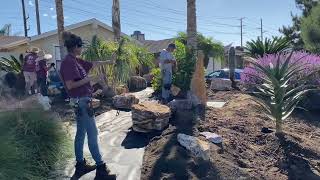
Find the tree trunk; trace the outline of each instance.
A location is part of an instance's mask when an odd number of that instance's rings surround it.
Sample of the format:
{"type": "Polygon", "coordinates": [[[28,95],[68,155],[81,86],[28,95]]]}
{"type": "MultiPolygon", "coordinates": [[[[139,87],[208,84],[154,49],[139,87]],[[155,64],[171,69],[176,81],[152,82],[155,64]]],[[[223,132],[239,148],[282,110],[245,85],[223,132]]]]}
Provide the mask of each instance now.
{"type": "Polygon", "coordinates": [[[233,47],[232,46],[229,50],[229,72],[230,72],[229,76],[232,83],[232,88],[236,88],[235,75],[235,48],[233,47]]]}
{"type": "Polygon", "coordinates": [[[282,133],[282,120],[281,119],[277,119],[276,122],[276,133],[277,135],[281,135],[282,133]]]}
{"type": "Polygon", "coordinates": [[[196,0],[187,0],[187,46],[191,49],[196,49],[197,47],[197,29],[196,12],[196,0]]]}
{"type": "Polygon", "coordinates": [[[114,38],[116,42],[119,42],[121,37],[121,31],[120,14],[120,9],[119,0],[113,0],[112,13],[112,25],[114,33],[114,38]]]}
{"type": "Polygon", "coordinates": [[[63,5],[62,0],[55,0],[56,8],[57,19],[58,35],[59,40],[60,56],[60,60],[62,60],[66,54],[64,46],[63,34],[64,30],[64,20],[63,9],[63,5]]]}
{"type": "Polygon", "coordinates": [[[204,58],[204,66],[207,70],[209,62],[210,59],[207,53],[206,55],[205,53],[204,58]]]}

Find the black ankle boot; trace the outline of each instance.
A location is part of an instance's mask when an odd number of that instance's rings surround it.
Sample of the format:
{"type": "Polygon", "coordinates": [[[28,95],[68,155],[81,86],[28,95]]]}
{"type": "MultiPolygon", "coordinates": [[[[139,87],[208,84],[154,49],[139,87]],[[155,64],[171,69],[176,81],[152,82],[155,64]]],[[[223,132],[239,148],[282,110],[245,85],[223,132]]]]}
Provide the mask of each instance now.
{"type": "Polygon", "coordinates": [[[96,166],[94,165],[87,164],[86,160],[84,158],[83,162],[77,162],[75,167],[76,167],[75,173],[74,174],[71,179],[72,180],[76,180],[83,176],[84,175],[96,169],[96,166]]]}
{"type": "Polygon", "coordinates": [[[107,168],[105,162],[104,164],[97,166],[96,172],[96,176],[94,180],[116,180],[116,175],[112,174],[110,174],[110,170],[107,168]]]}

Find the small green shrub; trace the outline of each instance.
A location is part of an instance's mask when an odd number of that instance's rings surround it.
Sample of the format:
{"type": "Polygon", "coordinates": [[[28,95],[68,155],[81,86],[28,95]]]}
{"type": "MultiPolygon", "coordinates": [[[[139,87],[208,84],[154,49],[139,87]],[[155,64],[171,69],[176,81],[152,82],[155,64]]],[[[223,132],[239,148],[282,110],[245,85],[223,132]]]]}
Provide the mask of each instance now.
{"type": "Polygon", "coordinates": [[[151,74],[153,77],[152,82],[151,80],[151,85],[154,90],[156,93],[160,93],[161,91],[162,84],[161,69],[159,68],[154,68],[153,70],[152,68],[151,74]]]}
{"type": "Polygon", "coordinates": [[[190,85],[195,66],[196,60],[194,51],[189,49],[182,43],[178,41],[175,42],[177,48],[175,52],[174,51],[174,55],[177,60],[177,70],[175,74],[174,72],[173,79],[173,84],[181,88],[182,91],[187,91],[190,89],[190,85]]]}
{"type": "Polygon", "coordinates": [[[15,179],[38,180],[47,179],[50,171],[57,163],[61,163],[65,160],[72,157],[72,151],[71,140],[60,123],[41,110],[29,110],[31,111],[15,112],[6,112],[0,114],[0,142],[1,140],[0,149],[0,179],[15,179]]]}
{"type": "MultiPolygon", "coordinates": [[[[185,45],[182,43],[178,41],[175,42],[176,46],[176,49],[174,53],[174,57],[176,58],[177,62],[177,71],[173,73],[173,84],[180,88],[183,91],[187,92],[190,88],[191,81],[194,70],[196,59],[194,53],[194,51],[192,50],[187,49],[185,45]]],[[[156,68],[152,70],[151,74],[153,75],[153,79],[151,83],[153,88],[156,92],[161,92],[162,83],[161,72],[160,68],[156,68]]]]}

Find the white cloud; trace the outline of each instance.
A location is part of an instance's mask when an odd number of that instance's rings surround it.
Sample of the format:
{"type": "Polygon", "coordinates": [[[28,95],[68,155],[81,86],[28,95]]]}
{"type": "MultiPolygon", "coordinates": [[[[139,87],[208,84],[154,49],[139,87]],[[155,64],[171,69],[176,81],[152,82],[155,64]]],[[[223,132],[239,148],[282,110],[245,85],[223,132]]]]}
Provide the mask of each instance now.
{"type": "Polygon", "coordinates": [[[50,10],[53,11],[54,9],[55,8],[51,7],[50,10]]]}
{"type": "Polygon", "coordinates": [[[56,15],[52,15],[51,18],[54,19],[58,16],[56,15]]]}
{"type": "Polygon", "coordinates": [[[68,17],[70,16],[65,16],[64,18],[65,20],[70,18],[68,17]]]}
{"type": "Polygon", "coordinates": [[[33,7],[34,5],[32,1],[30,0],[28,2],[29,6],[33,7]]]}
{"type": "Polygon", "coordinates": [[[43,16],[46,17],[49,15],[45,13],[44,12],[43,16]]]}

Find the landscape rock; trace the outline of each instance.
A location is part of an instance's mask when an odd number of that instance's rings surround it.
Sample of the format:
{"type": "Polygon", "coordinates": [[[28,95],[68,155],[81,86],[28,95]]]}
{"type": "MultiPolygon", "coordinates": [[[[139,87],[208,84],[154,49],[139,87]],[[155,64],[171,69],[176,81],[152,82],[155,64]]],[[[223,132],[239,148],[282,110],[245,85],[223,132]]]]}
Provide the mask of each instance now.
{"type": "Polygon", "coordinates": [[[218,91],[230,90],[232,89],[231,85],[232,83],[230,79],[223,79],[217,78],[213,78],[211,82],[211,84],[210,89],[213,90],[220,90],[218,91]]]}
{"type": "Polygon", "coordinates": [[[192,102],[192,106],[194,106],[194,107],[201,104],[201,101],[200,100],[193,92],[189,91],[187,93],[187,99],[192,102]]]}
{"type": "Polygon", "coordinates": [[[143,77],[147,82],[148,85],[150,85],[153,78],[153,75],[149,74],[145,74],[144,76],[143,74],[143,77]]]}
{"type": "Polygon", "coordinates": [[[128,86],[129,84],[129,90],[132,91],[138,91],[143,90],[147,88],[147,83],[146,79],[142,78],[144,77],[136,76],[132,76],[129,81],[128,86]]]}
{"type": "Polygon", "coordinates": [[[169,120],[171,116],[171,111],[169,107],[164,105],[162,105],[156,102],[150,102],[146,101],[139,104],[136,104],[132,106],[132,114],[133,126],[133,130],[140,132],[150,132],[154,130],[162,130],[166,127],[168,126],[169,120]]]}
{"type": "Polygon", "coordinates": [[[2,71],[0,71],[0,96],[4,95],[10,92],[10,89],[7,85],[5,81],[5,77],[7,73],[8,72],[2,71]]]}
{"type": "Polygon", "coordinates": [[[207,132],[201,132],[200,135],[204,136],[208,140],[211,142],[216,143],[214,144],[218,144],[222,143],[222,137],[219,135],[215,133],[207,132]]]}
{"type": "Polygon", "coordinates": [[[168,105],[174,113],[176,111],[187,110],[191,110],[193,108],[193,104],[191,100],[189,99],[176,99],[168,103],[168,105]]]}
{"type": "Polygon", "coordinates": [[[139,99],[137,99],[134,95],[130,94],[123,94],[121,95],[117,95],[114,97],[113,98],[113,103],[114,107],[121,109],[131,109],[132,105],[137,104],[139,103],[139,99]]]}
{"type": "Polygon", "coordinates": [[[38,103],[40,104],[45,111],[47,111],[51,109],[51,105],[50,104],[51,102],[49,98],[47,97],[49,96],[43,96],[40,94],[35,95],[37,96],[38,103]]]}
{"type": "Polygon", "coordinates": [[[177,96],[180,92],[182,90],[178,87],[174,85],[172,85],[170,91],[171,89],[171,93],[173,96],[177,96]]]}
{"type": "Polygon", "coordinates": [[[93,98],[92,100],[92,104],[93,108],[97,108],[101,106],[101,103],[99,99],[97,99],[93,98]]]}
{"type": "Polygon", "coordinates": [[[209,160],[209,156],[210,144],[205,141],[199,139],[195,137],[184,134],[178,134],[177,139],[180,144],[187,149],[195,156],[203,159],[204,160],[209,160]]]}
{"type": "Polygon", "coordinates": [[[9,95],[8,97],[1,97],[0,102],[0,112],[10,111],[14,111],[18,109],[25,109],[42,108],[45,110],[49,110],[51,107],[50,103],[51,103],[50,99],[46,96],[42,96],[41,94],[35,94],[37,95],[28,96],[28,97],[21,100],[9,95]]]}
{"type": "Polygon", "coordinates": [[[119,95],[126,93],[130,92],[129,91],[127,86],[125,85],[120,86],[116,87],[116,94],[119,95]]]}

